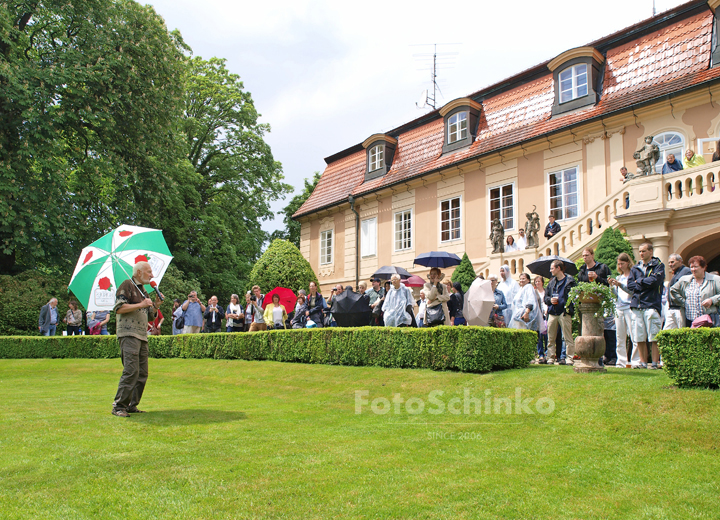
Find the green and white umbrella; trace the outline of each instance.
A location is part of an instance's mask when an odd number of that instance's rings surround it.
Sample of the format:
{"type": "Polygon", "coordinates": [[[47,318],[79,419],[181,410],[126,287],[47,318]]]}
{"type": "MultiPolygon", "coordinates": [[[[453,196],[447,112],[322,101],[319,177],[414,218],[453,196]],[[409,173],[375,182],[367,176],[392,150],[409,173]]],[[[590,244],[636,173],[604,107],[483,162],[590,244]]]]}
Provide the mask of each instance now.
{"type": "MultiPolygon", "coordinates": [[[[151,265],[155,283],[159,284],[169,264],[173,258],[167,246],[161,230],[126,225],[122,225],[83,249],[69,285],[70,289],[87,310],[113,310],[117,287],[124,281],[132,277],[133,266],[140,261],[147,261],[151,265]]],[[[144,288],[149,291],[153,290],[148,284],[144,288]]]]}

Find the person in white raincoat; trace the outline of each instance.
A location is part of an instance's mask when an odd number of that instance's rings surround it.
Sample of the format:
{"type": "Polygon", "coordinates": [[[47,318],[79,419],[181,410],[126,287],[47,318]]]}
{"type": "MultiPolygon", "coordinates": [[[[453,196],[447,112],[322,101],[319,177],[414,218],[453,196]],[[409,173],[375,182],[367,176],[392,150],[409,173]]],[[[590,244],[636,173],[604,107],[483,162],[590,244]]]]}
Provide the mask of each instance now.
{"type": "Polygon", "coordinates": [[[514,308],[513,303],[520,289],[520,288],[516,281],[512,279],[510,272],[510,268],[507,264],[500,267],[500,272],[502,280],[498,285],[498,289],[502,291],[505,296],[507,307],[503,314],[506,324],[510,326],[512,319],[514,308]]]}
{"type": "Polygon", "coordinates": [[[412,293],[409,288],[401,284],[399,275],[393,274],[391,278],[392,285],[385,297],[383,308],[385,326],[390,327],[409,326],[412,322],[411,315],[406,308],[410,305],[410,313],[414,305],[412,293]]]}
{"type": "Polygon", "coordinates": [[[530,276],[526,273],[522,273],[520,276],[519,290],[513,303],[513,313],[512,320],[509,326],[512,328],[538,331],[540,325],[540,321],[542,309],[541,301],[531,281],[530,276]]]}

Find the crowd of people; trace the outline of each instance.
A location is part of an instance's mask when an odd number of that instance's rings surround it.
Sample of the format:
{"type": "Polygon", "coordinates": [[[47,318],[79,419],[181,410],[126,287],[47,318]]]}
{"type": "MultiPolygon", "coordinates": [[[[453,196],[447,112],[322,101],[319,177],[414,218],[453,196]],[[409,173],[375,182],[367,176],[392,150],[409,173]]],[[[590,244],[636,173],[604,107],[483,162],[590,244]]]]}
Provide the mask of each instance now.
{"type": "MultiPolygon", "coordinates": [[[[686,267],[678,254],[669,255],[667,275],[665,266],[653,253],[653,244],[643,243],[639,248],[639,261],[635,265],[630,255],[622,252],[616,260],[617,276],[613,277],[608,266],[595,260],[593,249],[587,248],[582,252],[583,263],[576,278],[565,273],[567,264],[560,260],[553,261],[550,268],[551,279],[523,273],[514,281],[508,265],[502,265],[498,275],[489,275],[494,302],[488,316],[488,326],[530,329],[538,334],[536,364],[572,364],[575,352],[572,320],[575,310],[569,300],[569,291],[579,282],[594,282],[611,288],[615,298],[615,315],[606,317],[603,323],[607,349],[602,360],[606,366],[658,369],[662,366],[655,336],[663,329],[704,326],[719,327],[720,275],[706,271],[707,261],[699,255],[690,258],[686,267]]],[[[390,280],[370,279],[370,288],[365,281],[359,283],[358,291],[337,285],[326,300],[314,282],[297,292],[294,308],[286,308],[278,294],[273,292],[270,302],[257,285],[245,294],[243,303],[235,293],[224,308],[213,295],[204,304],[193,290],[184,301],[174,300],[172,315],[172,334],[212,333],[221,331],[237,333],[281,329],[336,326],[332,303],[338,296],[353,294],[366,304],[368,326],[406,327],[461,326],[467,324],[464,314],[464,295],[461,285],[446,279],[439,268],[432,268],[417,300],[396,273],[390,280]]],[[[59,320],[57,299],[53,298],[41,309],[38,327],[43,335],[55,335],[59,320]]],[[[76,301],[70,301],[64,319],[68,335],[81,334],[83,315],[76,301]]],[[[86,316],[88,333],[106,335],[110,313],[106,311],[89,311],[86,316]]],[[[159,312],[148,321],[147,334],[159,334],[165,317],[159,312]]],[[[550,222],[545,233],[555,233],[555,222],[550,222]]]]}

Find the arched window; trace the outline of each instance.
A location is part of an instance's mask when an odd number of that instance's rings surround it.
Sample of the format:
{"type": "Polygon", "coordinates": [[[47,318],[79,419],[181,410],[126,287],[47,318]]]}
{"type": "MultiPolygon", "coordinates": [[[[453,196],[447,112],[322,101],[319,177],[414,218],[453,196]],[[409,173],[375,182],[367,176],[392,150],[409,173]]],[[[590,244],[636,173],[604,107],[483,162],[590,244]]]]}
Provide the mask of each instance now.
{"type": "Polygon", "coordinates": [[[665,164],[667,155],[672,153],[681,163],[685,149],[685,141],[683,136],[676,132],[665,132],[654,137],[653,142],[659,146],[660,152],[660,157],[654,168],[656,173],[661,173],[663,165],[665,164]]]}

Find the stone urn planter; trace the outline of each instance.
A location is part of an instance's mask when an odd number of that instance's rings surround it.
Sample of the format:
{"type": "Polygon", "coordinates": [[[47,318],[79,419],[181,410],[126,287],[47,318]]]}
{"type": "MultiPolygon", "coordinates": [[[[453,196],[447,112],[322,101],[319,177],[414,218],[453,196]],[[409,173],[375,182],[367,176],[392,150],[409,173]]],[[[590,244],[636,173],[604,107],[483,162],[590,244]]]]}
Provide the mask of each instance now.
{"type": "Polygon", "coordinates": [[[599,296],[595,294],[582,294],[579,299],[580,303],[578,307],[581,314],[583,335],[576,338],[575,343],[575,353],[580,359],[574,361],[574,371],[579,373],[600,372],[606,372],[605,368],[599,365],[599,359],[604,355],[606,345],[603,333],[603,321],[602,317],[596,317],[596,313],[600,314],[601,301],[599,296]]]}

